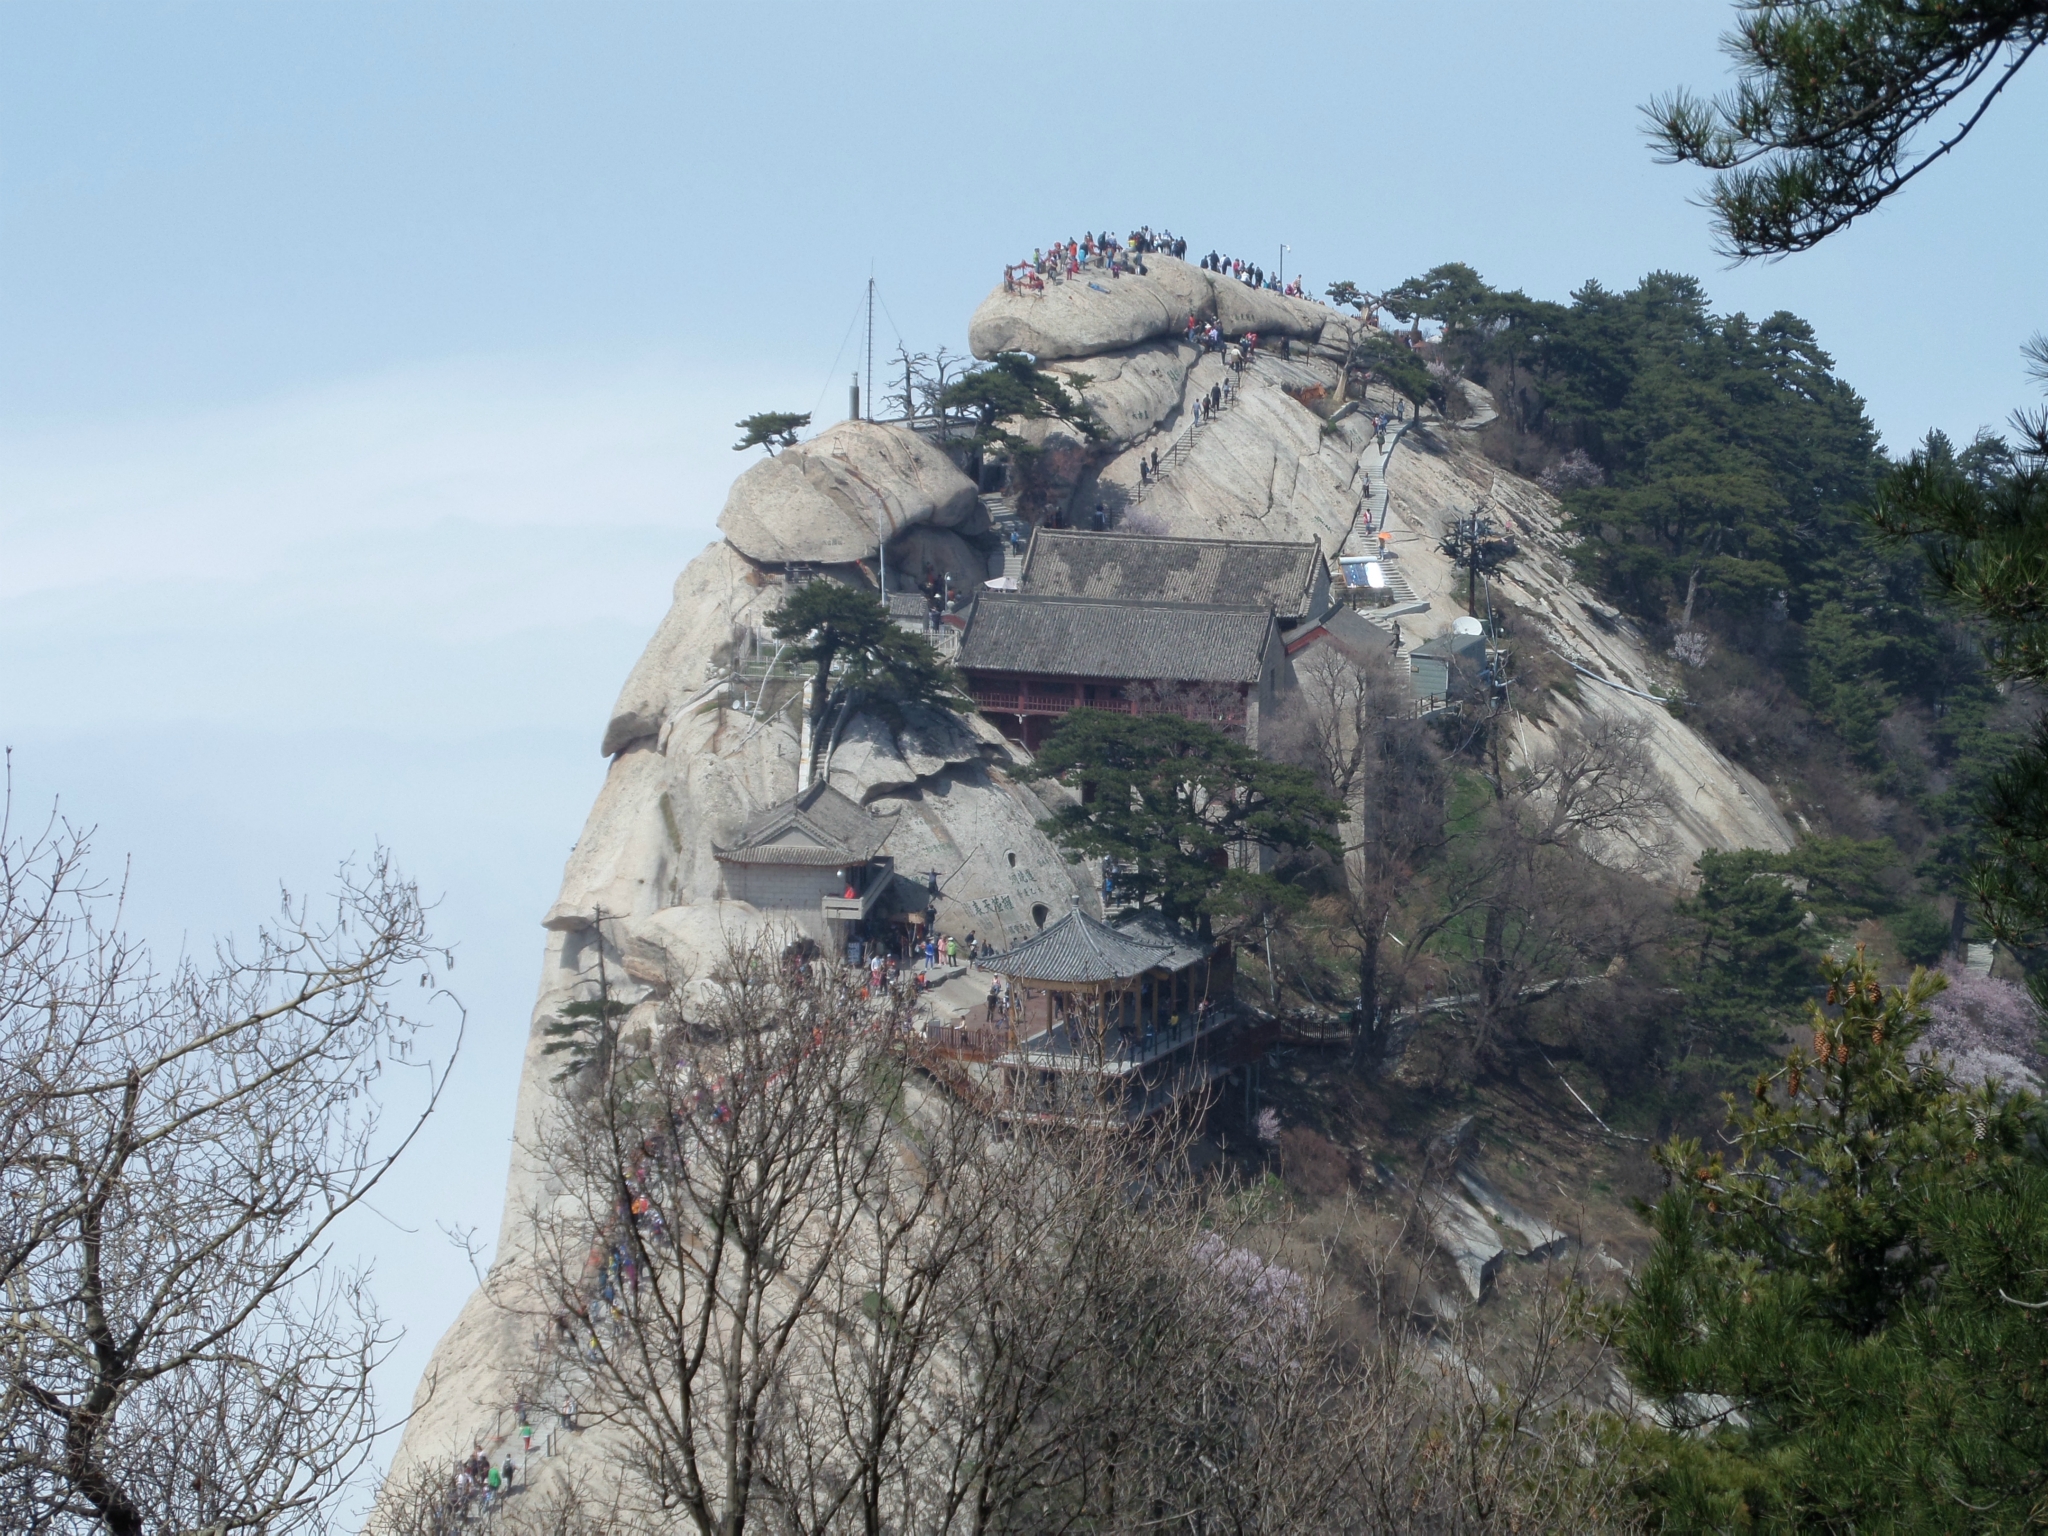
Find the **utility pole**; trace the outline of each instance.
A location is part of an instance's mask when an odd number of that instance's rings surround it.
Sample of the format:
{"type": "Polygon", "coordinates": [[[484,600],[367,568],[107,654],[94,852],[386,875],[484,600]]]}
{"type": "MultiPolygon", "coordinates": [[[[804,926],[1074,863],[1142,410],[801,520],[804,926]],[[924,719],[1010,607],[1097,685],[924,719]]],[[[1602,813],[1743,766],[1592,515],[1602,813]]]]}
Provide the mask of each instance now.
{"type": "Polygon", "coordinates": [[[1467,554],[1468,572],[1468,613],[1476,617],[1478,613],[1476,593],[1479,556],[1479,517],[1476,505],[1470,520],[1467,554]]]}
{"type": "Polygon", "coordinates": [[[1278,280],[1280,287],[1284,289],[1284,256],[1292,247],[1282,242],[1280,249],[1278,280]]]}
{"type": "Polygon", "coordinates": [[[868,409],[872,411],[873,389],[873,326],[875,287],[875,282],[872,274],[868,284],[866,348],[866,374],[868,409]]]}

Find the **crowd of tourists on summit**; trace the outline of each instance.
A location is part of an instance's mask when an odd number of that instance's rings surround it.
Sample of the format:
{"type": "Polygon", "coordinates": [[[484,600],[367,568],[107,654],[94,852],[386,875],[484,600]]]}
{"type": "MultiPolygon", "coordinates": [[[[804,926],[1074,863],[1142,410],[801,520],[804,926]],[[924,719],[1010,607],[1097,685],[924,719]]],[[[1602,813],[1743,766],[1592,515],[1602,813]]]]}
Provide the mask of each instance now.
{"type": "MultiPolygon", "coordinates": [[[[1079,240],[1054,241],[1049,248],[1034,248],[1030,259],[1006,265],[1004,272],[1005,292],[1042,292],[1046,283],[1077,279],[1095,271],[1116,279],[1128,273],[1146,275],[1145,254],[1159,252],[1185,260],[1188,247],[1187,239],[1144,226],[1120,240],[1106,232],[1084,234],[1079,240]]],[[[1306,300],[1312,297],[1308,284],[1299,276],[1285,282],[1251,261],[1221,255],[1213,250],[1197,263],[1202,268],[1243,284],[1306,300]]]]}
{"type": "Polygon", "coordinates": [[[1252,287],[1261,288],[1295,298],[1308,299],[1312,297],[1305,280],[1298,276],[1283,285],[1277,273],[1270,276],[1256,264],[1243,259],[1221,256],[1213,250],[1197,264],[1205,269],[1252,287]]]}
{"type": "Polygon", "coordinates": [[[1087,272],[1100,271],[1115,279],[1129,272],[1145,275],[1144,255],[1155,251],[1184,259],[1188,242],[1165,232],[1155,233],[1147,226],[1134,231],[1122,241],[1106,232],[1086,234],[1079,240],[1055,241],[1049,249],[1034,248],[1031,258],[1004,267],[1005,291],[1042,291],[1046,281],[1077,279],[1087,272]]]}

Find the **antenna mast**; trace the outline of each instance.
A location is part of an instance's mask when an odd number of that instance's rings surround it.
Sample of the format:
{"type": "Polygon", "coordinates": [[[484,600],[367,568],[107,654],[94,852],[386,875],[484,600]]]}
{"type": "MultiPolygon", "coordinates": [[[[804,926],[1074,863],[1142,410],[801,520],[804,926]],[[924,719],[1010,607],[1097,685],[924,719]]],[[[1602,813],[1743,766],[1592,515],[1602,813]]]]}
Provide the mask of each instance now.
{"type": "Polygon", "coordinates": [[[867,418],[872,420],[873,384],[873,325],[875,290],[875,281],[872,274],[868,284],[867,308],[866,369],[867,418]]]}

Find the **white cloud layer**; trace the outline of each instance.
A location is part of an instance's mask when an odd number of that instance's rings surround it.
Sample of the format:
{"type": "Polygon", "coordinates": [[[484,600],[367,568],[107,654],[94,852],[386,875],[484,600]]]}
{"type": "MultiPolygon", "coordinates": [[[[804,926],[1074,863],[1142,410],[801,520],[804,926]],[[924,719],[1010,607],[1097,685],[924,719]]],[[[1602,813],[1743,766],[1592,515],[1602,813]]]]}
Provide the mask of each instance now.
{"type": "Polygon", "coordinates": [[[709,540],[737,455],[721,454],[738,415],[801,391],[728,375],[704,381],[657,361],[611,370],[477,362],[384,375],[271,401],[186,417],[81,426],[0,440],[0,655],[0,723],[41,729],[173,720],[446,730],[583,722],[596,734],[612,690],[665,607],[675,572],[709,540]]]}

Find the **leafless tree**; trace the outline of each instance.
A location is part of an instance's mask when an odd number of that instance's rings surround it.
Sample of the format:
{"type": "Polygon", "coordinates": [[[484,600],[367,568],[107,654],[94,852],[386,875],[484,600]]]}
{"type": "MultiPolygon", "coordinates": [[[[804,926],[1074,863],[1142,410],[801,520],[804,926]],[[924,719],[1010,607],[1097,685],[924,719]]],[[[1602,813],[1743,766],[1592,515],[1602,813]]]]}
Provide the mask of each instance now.
{"type": "Polygon", "coordinates": [[[1447,840],[1440,755],[1413,707],[1412,689],[1389,648],[1359,654],[1329,643],[1313,648],[1296,668],[1297,687],[1282,713],[1279,753],[1315,770],[1327,792],[1347,805],[1352,815],[1345,824],[1343,921],[1338,942],[1355,954],[1357,991],[1353,1045],[1355,1064],[1366,1069],[1378,1063],[1385,1005],[1382,961],[1389,925],[1423,865],[1447,840]]]}
{"type": "Polygon", "coordinates": [[[782,945],[735,949],[702,988],[694,1011],[665,1010],[643,1053],[619,1052],[598,1082],[561,1096],[537,1149],[564,1194],[533,1214],[542,1290],[560,1372],[573,1381],[588,1416],[629,1445],[648,1515],[665,1512],[702,1533],[735,1533],[761,1524],[804,1530],[882,1527],[896,1499],[904,1461],[921,1434],[905,1406],[937,1336],[938,1283],[957,1248],[978,1238],[969,1211],[935,1212],[944,1187],[929,1170],[950,1164],[971,1118],[947,1113],[898,1130],[905,1107],[902,1067],[888,1044],[905,1025],[903,1002],[860,996],[861,973],[782,959],[782,945]]]}
{"type": "Polygon", "coordinates": [[[606,1489],[587,1476],[570,1473],[489,1497],[480,1489],[462,1481],[459,1470],[420,1460],[387,1478],[379,1490],[377,1505],[364,1528],[364,1536],[609,1536],[620,1528],[621,1513],[616,1489],[606,1489]]]}
{"type": "Polygon", "coordinates": [[[1355,1528],[1370,1499],[1389,1511],[1380,1529],[1413,1529],[1403,1502],[1445,1514],[1441,1529],[1488,1529],[1534,1518],[1537,1495],[1577,1524],[1584,1509],[1558,1493],[1583,1437],[1559,1436],[1554,1365],[1540,1361],[1522,1398],[1463,1408],[1444,1392],[1438,1358],[1396,1341],[1359,1347],[1350,1281],[1330,1262],[1290,1268],[1270,1255],[1278,1230],[1231,1186],[1193,1173],[1191,1118],[1130,1123],[1078,1088],[1036,1123],[1006,1125],[919,1074],[900,1001],[860,996],[855,978],[825,963],[790,963],[773,944],[735,951],[705,985],[676,985],[645,1047],[622,1049],[597,1081],[563,1089],[540,1140],[553,1193],[533,1210],[540,1302],[508,1283],[505,1295],[556,1340],[551,1368],[579,1401],[585,1447],[606,1447],[622,1525],[737,1535],[756,1528],[786,1532],[1314,1531],[1355,1528]]]}
{"type": "Polygon", "coordinates": [[[447,1071],[417,1057],[425,1013],[401,1007],[396,987],[418,975],[428,1010],[448,999],[435,981],[449,956],[432,947],[418,894],[378,855],[365,869],[345,869],[324,917],[292,898],[247,951],[222,942],[211,957],[162,967],[121,931],[121,894],[93,882],[86,835],[56,817],[26,833],[14,824],[11,795],[0,815],[0,1182],[0,1276],[7,1302],[0,1328],[0,1526],[41,1532],[282,1531],[323,1527],[376,1429],[368,1378],[391,1342],[361,1273],[333,1265],[334,1224],[367,1198],[433,1108],[447,1071]],[[387,1135],[377,1097],[387,1066],[416,1069],[422,1106],[387,1135]]]}
{"type": "Polygon", "coordinates": [[[1475,721],[1462,756],[1466,775],[1486,787],[1484,797],[1454,809],[1446,850],[1416,883],[1407,908],[1415,916],[1404,966],[1434,953],[1462,1024],[1459,1072],[1499,1067],[1501,1047],[1514,1039],[1534,1002],[1643,943],[1653,930],[1657,906],[1635,875],[1664,857],[1671,797],[1639,723],[1597,717],[1557,726],[1534,743],[1511,710],[1490,710],[1475,721]]]}

